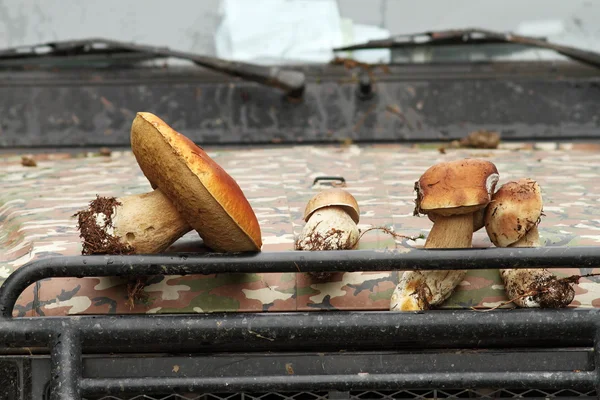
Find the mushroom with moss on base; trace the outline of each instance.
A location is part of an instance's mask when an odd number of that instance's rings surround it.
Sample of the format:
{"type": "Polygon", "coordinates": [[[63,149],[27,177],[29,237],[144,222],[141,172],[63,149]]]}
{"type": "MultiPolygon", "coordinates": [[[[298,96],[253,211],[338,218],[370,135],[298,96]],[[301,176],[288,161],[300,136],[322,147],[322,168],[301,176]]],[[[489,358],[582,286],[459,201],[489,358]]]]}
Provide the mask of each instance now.
{"type": "MultiPolygon", "coordinates": [[[[471,248],[473,231],[478,225],[474,216],[488,205],[499,177],[496,166],[489,161],[473,159],[463,159],[437,164],[429,168],[414,185],[417,193],[415,215],[428,214],[434,223],[425,243],[425,248],[471,248]]],[[[467,270],[432,271],[405,271],[391,296],[390,311],[411,311],[427,309],[446,300],[465,277],[467,270]]]]}
{"type": "Polygon", "coordinates": [[[174,130],[158,117],[149,113],[138,113],[132,124],[131,133],[131,144],[134,155],[144,174],[150,182],[153,192],[117,198],[98,197],[87,209],[77,213],[79,230],[84,243],[82,254],[148,254],[161,252],[186,233],[195,229],[209,249],[220,252],[260,251],[262,245],[261,232],[256,216],[242,191],[233,178],[229,175],[200,148],[184,136],[174,130]]]}
{"type": "MultiPolygon", "coordinates": [[[[540,187],[536,181],[529,179],[521,179],[503,184],[492,198],[492,203],[486,208],[485,217],[485,226],[487,234],[494,245],[498,247],[537,247],[541,246],[539,239],[538,226],[542,213],[543,201],[540,187]]],[[[517,306],[527,308],[560,308],[568,306],[573,300],[575,293],[569,282],[559,279],[547,269],[506,269],[499,270],[507,295],[517,306]]]]}
{"type": "Polygon", "coordinates": [[[97,254],[145,254],[160,253],[166,249],[178,239],[192,229],[162,192],[158,189],[151,192],[118,198],[97,196],[90,204],[88,208],[75,214],[78,219],[78,228],[83,241],[82,254],[86,255],[97,254]]]}
{"type": "MultiPolygon", "coordinates": [[[[356,199],[348,192],[342,189],[335,188],[323,191],[312,197],[307,204],[304,215],[305,226],[295,244],[296,250],[306,250],[310,251],[321,250],[346,250],[356,248],[359,240],[359,231],[357,226],[360,213],[356,199]]],[[[324,278],[330,274],[326,273],[311,273],[313,277],[324,278]]]]}
{"type": "Polygon", "coordinates": [[[193,229],[197,231],[207,247],[216,252],[249,252],[260,251],[262,246],[261,230],[255,214],[243,192],[235,180],[201,148],[186,137],[173,129],[157,116],[146,112],[138,112],[133,122],[131,130],[131,145],[133,153],[143,173],[149,181],[153,189],[158,188],[173,204],[180,214],[193,229]]]}

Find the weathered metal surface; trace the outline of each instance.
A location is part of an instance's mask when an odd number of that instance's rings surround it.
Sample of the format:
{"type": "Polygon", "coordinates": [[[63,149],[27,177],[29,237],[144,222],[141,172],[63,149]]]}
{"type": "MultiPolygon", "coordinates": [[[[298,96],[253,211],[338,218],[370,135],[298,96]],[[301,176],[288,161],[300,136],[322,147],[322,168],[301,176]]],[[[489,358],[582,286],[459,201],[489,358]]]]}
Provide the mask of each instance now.
{"type": "Polygon", "coordinates": [[[347,69],[342,66],[306,67],[307,85],[303,101],[287,101],[279,90],[198,70],[123,70],[119,71],[79,70],[16,72],[0,72],[0,147],[72,146],[128,146],[131,121],[136,111],[149,111],[169,121],[171,126],[195,141],[204,144],[277,143],[361,141],[410,141],[459,139],[472,130],[487,129],[498,130],[504,140],[532,140],[566,138],[599,138],[600,119],[597,114],[597,105],[600,98],[600,77],[597,70],[577,65],[517,64],[495,64],[394,66],[372,69],[373,97],[361,99],[358,81],[359,68],[347,69]]]}
{"type": "MultiPolygon", "coordinates": [[[[543,191],[545,216],[540,225],[541,240],[547,246],[596,246],[600,240],[600,212],[596,206],[600,200],[598,147],[548,146],[546,150],[533,148],[484,150],[447,149],[444,155],[435,148],[388,145],[350,146],[284,146],[272,148],[207,149],[209,153],[240,185],[257,215],[263,235],[264,251],[293,250],[295,237],[302,231],[304,205],[321,187],[312,185],[316,176],[344,176],[347,190],[356,197],[361,209],[360,229],[383,225],[405,235],[427,234],[432,225],[427,217],[413,217],[414,182],[430,165],[445,160],[464,157],[483,157],[495,163],[500,173],[500,182],[527,176],[538,181],[543,191]]],[[[338,273],[323,282],[302,273],[288,273],[153,277],[145,290],[149,299],[130,309],[126,301],[126,281],[112,278],[66,278],[46,280],[31,286],[18,300],[15,315],[60,315],[67,314],[201,312],[242,310],[261,311],[342,309],[386,310],[394,287],[398,280],[398,271],[338,273]]],[[[20,154],[6,155],[0,159],[0,277],[5,278],[13,271],[29,261],[51,256],[80,254],[81,246],[72,215],[96,196],[117,196],[148,191],[150,187],[130,152],[113,152],[110,157],[65,156],[58,153],[34,155],[37,167],[22,166],[20,154]]],[[[455,294],[443,305],[447,308],[491,307],[506,299],[497,270],[471,271],[455,294]]],[[[396,240],[381,231],[368,231],[361,239],[359,249],[399,249],[423,245],[423,241],[396,240]]],[[[570,307],[598,307],[600,303],[600,285],[591,278],[584,278],[576,287],[576,298],[570,307]]],[[[180,239],[169,251],[203,251],[200,238],[192,232],[180,239]]],[[[493,246],[482,229],[473,236],[476,247],[493,246]]],[[[557,275],[596,272],[600,269],[558,269],[557,275]]]]}

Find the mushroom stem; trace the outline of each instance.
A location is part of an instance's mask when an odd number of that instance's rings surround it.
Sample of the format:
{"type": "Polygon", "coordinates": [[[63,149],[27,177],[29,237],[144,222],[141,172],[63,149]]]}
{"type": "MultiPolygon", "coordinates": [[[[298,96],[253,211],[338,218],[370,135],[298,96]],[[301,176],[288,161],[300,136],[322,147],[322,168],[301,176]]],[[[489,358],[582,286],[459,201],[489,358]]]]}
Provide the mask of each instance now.
{"type": "Polygon", "coordinates": [[[301,234],[296,243],[296,250],[335,250],[352,249],[357,245],[359,233],[357,226],[348,213],[342,207],[334,206],[320,208],[313,213],[304,227],[301,234]]]}
{"type": "MultiPolygon", "coordinates": [[[[562,308],[567,306],[573,301],[575,293],[574,290],[569,283],[563,280],[559,280],[556,276],[546,269],[500,269],[500,275],[505,286],[505,290],[509,298],[514,300],[514,302],[517,306],[525,308],[562,308]],[[534,293],[530,295],[524,295],[528,293],[534,293]]],[[[541,247],[537,225],[534,225],[522,238],[507,247],[541,247]]]]}
{"type": "Polygon", "coordinates": [[[191,226],[187,223],[169,200],[160,190],[156,189],[152,192],[115,198],[98,197],[92,201],[87,209],[77,213],[80,236],[83,240],[82,254],[149,254],[161,252],[186,233],[192,230],[191,226]]]}
{"type": "MultiPolygon", "coordinates": [[[[390,311],[413,311],[427,309],[434,305],[440,304],[448,298],[464,278],[467,272],[466,270],[446,270],[442,271],[429,270],[425,271],[405,271],[402,276],[392,295],[390,307],[390,311]]],[[[424,246],[426,248],[470,248],[472,244],[473,222],[473,213],[451,216],[436,215],[434,224],[424,246]]]]}
{"type": "Polygon", "coordinates": [[[427,248],[467,248],[472,246],[473,222],[473,213],[449,216],[436,215],[435,221],[429,235],[426,240],[424,247],[427,248]]]}

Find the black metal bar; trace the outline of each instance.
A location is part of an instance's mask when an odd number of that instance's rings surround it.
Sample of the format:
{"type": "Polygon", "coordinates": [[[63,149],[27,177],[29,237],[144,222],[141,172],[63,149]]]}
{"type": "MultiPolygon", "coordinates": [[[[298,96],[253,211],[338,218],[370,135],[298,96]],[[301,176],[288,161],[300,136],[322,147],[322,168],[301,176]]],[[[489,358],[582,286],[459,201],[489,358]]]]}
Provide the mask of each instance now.
{"type": "Polygon", "coordinates": [[[53,340],[51,344],[51,372],[50,395],[50,400],[81,400],[79,384],[81,376],[81,359],[82,355],[81,346],[77,332],[73,330],[69,329],[61,332],[56,332],[53,340]]]}
{"type": "Polygon", "coordinates": [[[48,346],[48,337],[41,332],[71,330],[79,333],[84,352],[108,350],[130,352],[160,351],[181,352],[278,351],[318,351],[396,349],[505,348],[592,347],[600,322],[599,310],[553,309],[496,310],[492,312],[480,312],[468,310],[447,310],[418,313],[399,313],[383,311],[297,312],[283,313],[224,313],[173,315],[94,315],[88,316],[0,319],[0,345],[13,347],[48,346]]]}
{"type": "Polygon", "coordinates": [[[394,250],[370,250],[306,251],[265,252],[236,254],[218,253],[166,255],[94,256],[53,257],[32,262],[18,269],[9,276],[0,288],[0,310],[3,316],[9,317],[20,293],[37,280],[54,277],[176,275],[223,273],[288,272],[423,270],[526,268],[550,268],[554,267],[593,268],[600,265],[600,247],[581,247],[503,248],[467,249],[416,249],[400,251],[394,250]]]}
{"type": "Polygon", "coordinates": [[[256,391],[263,392],[267,391],[330,390],[366,390],[377,388],[384,390],[410,388],[474,388],[489,387],[494,388],[509,387],[518,389],[536,387],[543,387],[549,389],[564,389],[575,388],[589,390],[594,388],[595,372],[569,372],[519,373],[470,373],[450,372],[451,373],[419,374],[391,374],[371,375],[367,373],[350,376],[346,375],[274,376],[222,378],[198,378],[106,379],[82,379],[80,384],[83,394],[113,394],[126,392],[147,393],[158,393],[185,388],[190,391],[198,390],[205,391],[256,391]]]}
{"type": "Polygon", "coordinates": [[[158,256],[97,256],[53,258],[37,261],[15,271],[0,288],[0,300],[4,311],[0,320],[0,346],[9,349],[28,347],[50,347],[52,363],[52,398],[79,400],[82,393],[146,392],[182,389],[199,390],[280,390],[323,389],[336,390],[417,387],[534,387],[591,389],[598,386],[598,353],[594,355],[593,365],[583,371],[514,371],[510,372],[470,371],[458,373],[439,371],[419,373],[413,370],[359,374],[308,374],[287,376],[221,377],[217,376],[140,378],[82,378],[82,353],[177,353],[343,351],[462,349],[531,349],[579,348],[596,346],[600,324],[600,309],[501,310],[481,312],[469,310],[452,310],[405,313],[367,311],[324,313],[236,313],[173,315],[115,315],[37,318],[10,318],[16,299],[29,284],[46,277],[170,274],[304,270],[352,270],[516,268],[561,266],[594,267],[600,260],[599,247],[562,248],[550,247],[529,249],[475,249],[388,251],[290,252],[240,254],[217,254],[158,256]]]}
{"type": "Polygon", "coordinates": [[[239,376],[161,377],[152,378],[132,377],[125,379],[110,377],[95,379],[87,376],[80,381],[77,371],[81,371],[81,353],[150,353],[165,354],[216,353],[303,352],[374,351],[381,349],[388,351],[408,350],[415,352],[437,349],[462,351],[489,350],[531,351],[532,345],[535,349],[580,348],[593,346],[600,324],[600,311],[564,309],[560,310],[524,310],[484,312],[468,311],[430,311],[423,313],[363,312],[307,313],[234,313],[183,315],[154,315],[57,317],[0,319],[0,343],[4,346],[40,346],[48,344],[48,338],[38,333],[50,331],[62,334],[50,342],[54,377],[53,394],[59,398],[76,399],[79,394],[97,393],[175,390],[291,390],[401,388],[500,387],[525,388],[590,389],[597,385],[597,359],[581,371],[549,370],[525,370],[506,372],[488,371],[445,372],[443,368],[431,371],[409,368],[391,373],[355,374],[301,374],[289,376],[239,376]]]}
{"type": "Polygon", "coordinates": [[[594,355],[593,359],[595,366],[595,373],[596,375],[594,388],[598,397],[600,397],[600,349],[598,348],[600,345],[600,331],[596,331],[594,351],[594,355]]]}
{"type": "Polygon", "coordinates": [[[313,185],[320,181],[339,181],[343,184],[347,183],[346,182],[345,178],[342,176],[317,176],[313,181],[313,185]]]}
{"type": "Polygon", "coordinates": [[[499,32],[477,28],[472,29],[464,29],[448,30],[424,32],[410,35],[402,35],[385,39],[380,39],[374,40],[364,43],[336,48],[332,50],[337,51],[348,51],[364,49],[389,48],[454,45],[500,43],[512,43],[553,50],[565,56],[597,68],[600,67],[600,53],[574,47],[557,44],[539,38],[499,32]],[[415,38],[422,36],[428,36],[430,41],[416,41],[415,38]]]}

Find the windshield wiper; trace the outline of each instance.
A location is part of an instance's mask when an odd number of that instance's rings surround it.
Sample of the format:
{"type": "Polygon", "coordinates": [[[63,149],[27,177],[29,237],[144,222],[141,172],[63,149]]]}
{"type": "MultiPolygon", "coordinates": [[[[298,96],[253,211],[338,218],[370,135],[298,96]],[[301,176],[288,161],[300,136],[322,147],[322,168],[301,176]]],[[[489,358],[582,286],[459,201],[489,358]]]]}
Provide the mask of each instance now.
{"type": "Polygon", "coordinates": [[[368,49],[385,49],[428,46],[463,45],[501,43],[510,43],[553,50],[565,56],[600,69],[600,53],[584,50],[578,48],[551,43],[542,38],[530,37],[475,28],[467,29],[430,31],[414,34],[393,36],[389,38],[369,41],[363,43],[332,49],[336,51],[346,51],[368,49]]]}
{"type": "Polygon", "coordinates": [[[50,42],[37,45],[0,49],[0,63],[11,65],[22,64],[28,60],[53,58],[63,60],[71,57],[106,60],[112,58],[117,60],[131,62],[170,57],[188,60],[200,66],[233,76],[283,90],[291,97],[301,97],[304,91],[305,83],[305,76],[302,72],[274,67],[270,67],[247,63],[225,60],[214,57],[173,50],[166,47],[156,47],[97,38],[79,40],[50,42]]]}

